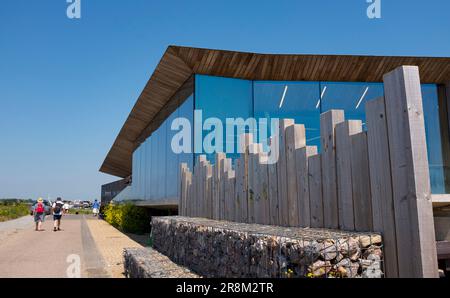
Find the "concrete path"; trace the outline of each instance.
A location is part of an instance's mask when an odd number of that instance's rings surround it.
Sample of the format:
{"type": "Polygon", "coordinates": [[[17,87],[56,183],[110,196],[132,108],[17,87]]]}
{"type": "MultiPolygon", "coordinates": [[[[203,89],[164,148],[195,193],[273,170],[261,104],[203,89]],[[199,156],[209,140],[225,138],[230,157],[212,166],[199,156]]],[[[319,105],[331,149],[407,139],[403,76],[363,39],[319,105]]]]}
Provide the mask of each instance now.
{"type": "Polygon", "coordinates": [[[62,219],[62,231],[56,232],[51,231],[53,223],[51,216],[47,216],[43,226],[46,231],[40,232],[34,231],[34,224],[31,216],[0,224],[0,277],[68,277],[67,272],[69,268],[70,276],[75,276],[78,271],[82,277],[109,277],[110,274],[90,232],[87,221],[93,220],[81,215],[67,215],[62,219]],[[80,262],[77,268],[77,258],[80,262]]]}

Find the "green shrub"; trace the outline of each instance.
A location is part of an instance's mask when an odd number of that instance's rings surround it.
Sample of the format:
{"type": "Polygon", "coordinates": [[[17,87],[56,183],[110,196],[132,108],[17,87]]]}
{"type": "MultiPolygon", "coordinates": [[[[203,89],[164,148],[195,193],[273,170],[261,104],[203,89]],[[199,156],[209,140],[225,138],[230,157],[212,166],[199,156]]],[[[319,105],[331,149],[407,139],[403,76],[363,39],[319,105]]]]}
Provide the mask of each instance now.
{"type": "Polygon", "coordinates": [[[110,224],[120,230],[125,232],[141,234],[150,231],[150,217],[149,213],[147,209],[143,207],[136,206],[130,203],[116,205],[114,204],[110,204],[104,207],[103,211],[105,220],[110,224]]]}
{"type": "Polygon", "coordinates": [[[0,206],[0,222],[3,221],[14,219],[27,215],[30,213],[30,206],[27,204],[23,203],[9,202],[10,203],[3,202],[0,206]]]}

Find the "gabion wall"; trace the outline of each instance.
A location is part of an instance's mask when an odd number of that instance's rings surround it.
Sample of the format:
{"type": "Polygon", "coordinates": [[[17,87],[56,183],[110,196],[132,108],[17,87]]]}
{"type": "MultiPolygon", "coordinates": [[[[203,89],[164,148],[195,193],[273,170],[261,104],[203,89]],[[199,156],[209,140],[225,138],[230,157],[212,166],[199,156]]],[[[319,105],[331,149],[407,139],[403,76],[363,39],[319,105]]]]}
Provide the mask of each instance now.
{"type": "Polygon", "coordinates": [[[379,278],[383,277],[383,266],[382,239],[380,235],[372,233],[358,233],[319,229],[290,228],[218,221],[199,218],[177,217],[153,217],[152,222],[153,247],[175,262],[205,277],[308,277],[312,278],[327,277],[345,278],[350,277],[379,278]]]}

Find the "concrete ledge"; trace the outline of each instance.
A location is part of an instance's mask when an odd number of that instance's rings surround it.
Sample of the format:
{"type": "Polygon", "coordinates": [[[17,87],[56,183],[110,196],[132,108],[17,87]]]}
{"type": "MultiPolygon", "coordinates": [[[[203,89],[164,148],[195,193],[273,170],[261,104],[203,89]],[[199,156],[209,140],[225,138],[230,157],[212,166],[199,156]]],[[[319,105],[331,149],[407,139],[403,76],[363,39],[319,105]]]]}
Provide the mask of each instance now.
{"type": "Polygon", "coordinates": [[[255,277],[259,278],[272,277],[383,277],[383,271],[382,240],[380,235],[372,233],[358,233],[319,229],[290,228],[209,220],[200,218],[176,217],[152,217],[152,231],[154,248],[168,257],[176,263],[186,267],[200,275],[207,277],[255,277]]]}
{"type": "Polygon", "coordinates": [[[170,259],[154,250],[150,248],[128,248],[124,250],[124,270],[126,277],[131,278],[198,278],[198,276],[187,269],[173,263],[170,259]]]}

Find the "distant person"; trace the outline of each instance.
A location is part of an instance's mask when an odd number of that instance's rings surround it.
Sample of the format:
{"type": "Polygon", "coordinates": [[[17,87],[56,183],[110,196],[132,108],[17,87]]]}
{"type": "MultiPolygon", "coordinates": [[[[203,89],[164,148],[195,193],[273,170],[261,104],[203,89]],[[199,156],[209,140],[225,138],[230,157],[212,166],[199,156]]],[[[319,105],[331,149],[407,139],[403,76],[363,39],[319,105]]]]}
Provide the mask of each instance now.
{"type": "Polygon", "coordinates": [[[64,214],[68,214],[69,209],[69,205],[68,202],[65,202],[63,206],[64,214]]]}
{"type": "Polygon", "coordinates": [[[98,199],[96,199],[93,204],[92,206],[93,210],[93,214],[94,216],[98,216],[99,212],[100,206],[99,202],[96,200],[98,199]]]}
{"type": "Polygon", "coordinates": [[[53,213],[54,227],[53,231],[60,231],[61,220],[63,213],[63,208],[64,204],[61,199],[61,198],[58,197],[55,203],[53,203],[52,207],[53,213]]]}
{"type": "Polygon", "coordinates": [[[33,205],[32,209],[34,217],[35,225],[35,231],[43,231],[41,228],[43,222],[45,218],[45,207],[44,202],[42,198],[38,198],[37,202],[33,205]]]}

